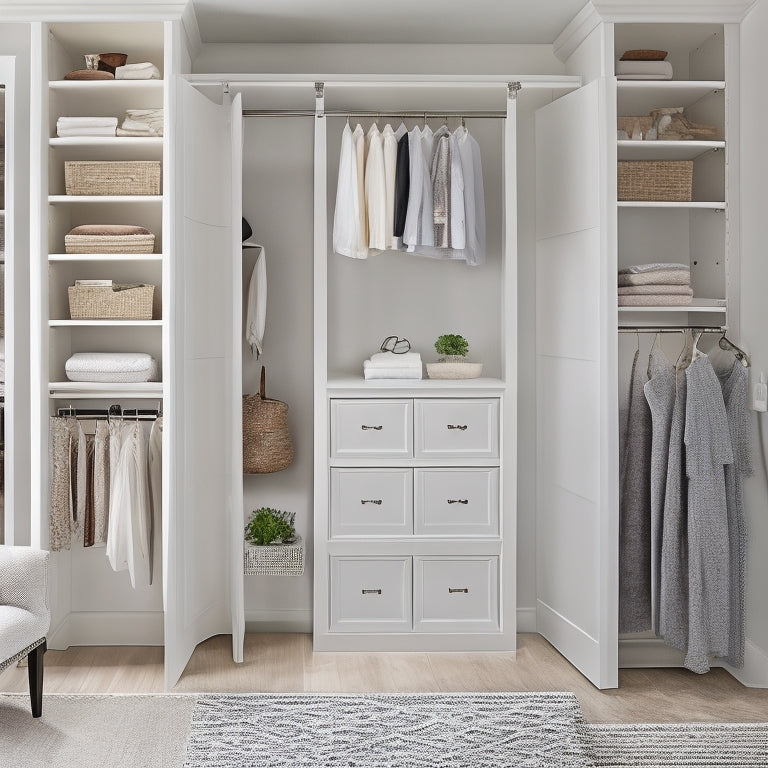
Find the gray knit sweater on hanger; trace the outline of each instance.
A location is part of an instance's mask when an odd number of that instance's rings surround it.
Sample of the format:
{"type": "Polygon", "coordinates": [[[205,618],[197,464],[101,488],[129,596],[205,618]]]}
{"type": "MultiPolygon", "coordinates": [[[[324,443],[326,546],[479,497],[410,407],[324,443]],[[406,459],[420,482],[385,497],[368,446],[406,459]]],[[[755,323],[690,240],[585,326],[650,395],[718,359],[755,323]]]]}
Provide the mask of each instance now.
{"type": "Polygon", "coordinates": [[[730,552],[725,475],[725,466],[734,462],[730,430],[720,383],[708,357],[703,354],[686,369],[687,391],[685,432],[686,464],[688,479],[688,555],[689,625],[687,654],[683,665],[699,674],[710,670],[709,656],[727,657],[729,651],[730,613],[730,552]]]}

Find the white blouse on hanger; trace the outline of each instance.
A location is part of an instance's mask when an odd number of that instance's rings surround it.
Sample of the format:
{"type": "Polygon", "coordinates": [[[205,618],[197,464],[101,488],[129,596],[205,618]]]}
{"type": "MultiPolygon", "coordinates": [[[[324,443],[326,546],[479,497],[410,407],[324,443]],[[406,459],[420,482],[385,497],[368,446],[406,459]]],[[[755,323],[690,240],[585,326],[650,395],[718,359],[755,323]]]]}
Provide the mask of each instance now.
{"type": "Polygon", "coordinates": [[[362,127],[358,124],[351,135],[355,149],[355,158],[357,185],[358,207],[358,235],[357,258],[367,258],[368,252],[368,223],[366,210],[365,187],[365,176],[366,146],[365,137],[362,127]]]}
{"type": "Polygon", "coordinates": [[[360,204],[358,188],[358,175],[356,149],[351,128],[347,123],[342,133],[333,234],[333,247],[335,252],[351,258],[364,258],[367,254],[367,247],[363,254],[359,248],[360,236],[360,204]]]}
{"type": "Polygon", "coordinates": [[[395,133],[390,124],[386,124],[382,132],[384,161],[386,208],[385,213],[385,239],[388,249],[398,249],[398,238],[394,236],[395,179],[396,172],[397,144],[398,140],[395,133]]]}
{"type": "Polygon", "coordinates": [[[368,243],[369,249],[380,251],[387,250],[388,244],[386,222],[386,182],[383,143],[383,137],[375,122],[369,130],[366,138],[367,154],[365,168],[365,199],[368,222],[368,243]]]}
{"type": "Polygon", "coordinates": [[[258,360],[263,352],[263,340],[265,328],[267,297],[267,281],[265,248],[259,245],[259,250],[249,283],[247,300],[246,323],[245,337],[253,355],[258,360]]]}

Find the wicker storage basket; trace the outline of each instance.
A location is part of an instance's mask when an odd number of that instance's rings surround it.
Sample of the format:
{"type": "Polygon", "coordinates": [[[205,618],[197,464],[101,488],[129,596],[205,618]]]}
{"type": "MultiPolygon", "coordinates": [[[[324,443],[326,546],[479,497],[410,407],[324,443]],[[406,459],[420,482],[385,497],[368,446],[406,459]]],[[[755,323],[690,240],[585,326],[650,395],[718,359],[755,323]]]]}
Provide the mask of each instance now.
{"type": "Polygon", "coordinates": [[[101,254],[139,254],[154,253],[155,235],[147,230],[140,227],[109,225],[81,225],[71,230],[65,237],[65,252],[69,254],[75,253],[84,254],[96,253],[101,254]],[[108,235],[105,230],[115,230],[108,235]]]}
{"type": "Polygon", "coordinates": [[[302,575],[304,571],[304,549],[301,538],[297,537],[295,541],[289,544],[261,546],[246,544],[244,552],[244,575],[302,575]]]}
{"type": "Polygon", "coordinates": [[[161,163],[157,161],[123,161],[115,162],[93,161],[65,161],[65,191],[67,195],[161,195],[161,163]]]}
{"type": "Polygon", "coordinates": [[[261,366],[260,391],[257,395],[243,395],[243,472],[247,474],[256,474],[277,472],[287,468],[293,462],[294,452],[287,419],[288,405],[282,401],[265,398],[265,367],[261,366]]]}
{"type": "Polygon", "coordinates": [[[693,161],[618,161],[618,201],[653,201],[690,202],[692,198],[693,161]]]}
{"type": "Polygon", "coordinates": [[[90,286],[76,285],[67,287],[71,319],[112,319],[151,320],[153,315],[154,285],[118,286],[90,286]]]}

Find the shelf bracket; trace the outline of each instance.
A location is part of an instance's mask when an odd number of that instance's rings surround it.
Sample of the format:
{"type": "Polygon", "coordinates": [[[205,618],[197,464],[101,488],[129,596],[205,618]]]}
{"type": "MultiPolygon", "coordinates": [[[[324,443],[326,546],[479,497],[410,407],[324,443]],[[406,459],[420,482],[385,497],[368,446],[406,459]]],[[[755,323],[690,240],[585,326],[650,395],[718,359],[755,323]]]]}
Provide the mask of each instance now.
{"type": "Polygon", "coordinates": [[[315,88],[315,108],[316,118],[320,118],[324,117],[324,82],[315,82],[314,86],[315,88]]]}
{"type": "Polygon", "coordinates": [[[508,99],[516,99],[519,92],[522,88],[522,85],[519,81],[507,83],[508,99]]]}

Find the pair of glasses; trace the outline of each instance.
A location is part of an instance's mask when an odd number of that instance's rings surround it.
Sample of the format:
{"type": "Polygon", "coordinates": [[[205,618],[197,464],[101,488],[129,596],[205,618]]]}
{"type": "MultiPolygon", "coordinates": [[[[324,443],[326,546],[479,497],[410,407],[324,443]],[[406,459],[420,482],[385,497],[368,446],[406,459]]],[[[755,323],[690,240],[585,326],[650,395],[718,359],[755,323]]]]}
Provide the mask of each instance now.
{"type": "Polygon", "coordinates": [[[389,336],[380,344],[380,352],[390,352],[394,354],[406,354],[411,348],[411,344],[406,338],[402,338],[395,336],[389,336]]]}

